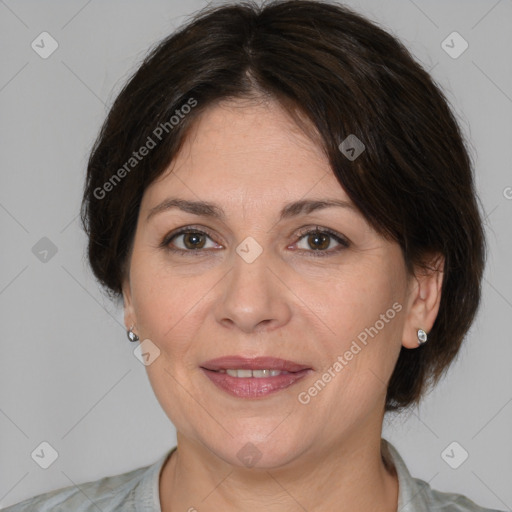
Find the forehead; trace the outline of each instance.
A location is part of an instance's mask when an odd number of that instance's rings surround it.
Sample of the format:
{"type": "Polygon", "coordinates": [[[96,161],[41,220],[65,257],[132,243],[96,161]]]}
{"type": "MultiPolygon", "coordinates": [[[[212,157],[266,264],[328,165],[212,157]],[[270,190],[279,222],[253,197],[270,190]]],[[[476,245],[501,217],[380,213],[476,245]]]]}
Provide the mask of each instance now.
{"type": "Polygon", "coordinates": [[[244,204],[250,202],[281,203],[285,200],[295,200],[311,194],[315,196],[321,195],[350,201],[333,174],[328,161],[320,146],[301,130],[280,105],[274,102],[258,102],[243,100],[231,100],[207,109],[194,124],[185,140],[181,149],[163,175],[148,187],[143,198],[143,205],[148,208],[170,195],[181,195],[190,199],[210,200],[221,203],[244,204]]]}

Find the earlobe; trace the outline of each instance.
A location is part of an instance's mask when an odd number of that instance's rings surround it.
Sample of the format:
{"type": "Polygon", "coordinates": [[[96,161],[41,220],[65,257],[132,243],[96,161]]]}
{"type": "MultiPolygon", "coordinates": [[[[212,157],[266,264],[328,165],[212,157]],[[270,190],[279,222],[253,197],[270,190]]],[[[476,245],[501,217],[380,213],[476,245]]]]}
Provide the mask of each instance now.
{"type": "MultiPolygon", "coordinates": [[[[432,328],[439,311],[443,279],[444,265],[444,257],[437,253],[431,260],[427,268],[418,269],[413,279],[414,283],[410,290],[409,301],[409,306],[402,336],[402,345],[406,348],[416,348],[426,343],[428,339],[428,334],[432,328]]],[[[435,342],[433,339],[428,341],[435,342]]]]}
{"type": "Polygon", "coordinates": [[[131,290],[129,281],[125,280],[122,286],[123,301],[124,313],[124,322],[127,332],[131,330],[136,324],[136,320],[133,308],[131,296],[131,290]]]}

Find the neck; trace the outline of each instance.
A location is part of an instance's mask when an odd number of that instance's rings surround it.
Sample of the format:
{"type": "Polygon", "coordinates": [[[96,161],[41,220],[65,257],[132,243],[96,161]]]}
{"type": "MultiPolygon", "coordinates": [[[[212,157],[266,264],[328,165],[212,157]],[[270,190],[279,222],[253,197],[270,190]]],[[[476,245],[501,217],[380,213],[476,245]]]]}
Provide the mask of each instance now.
{"type": "Polygon", "coordinates": [[[398,480],[393,470],[386,467],[381,454],[380,430],[376,436],[368,437],[360,432],[357,436],[350,436],[335,446],[331,445],[323,451],[312,449],[285,466],[273,469],[244,468],[228,464],[198,443],[178,434],[178,448],[168,460],[160,474],[160,498],[163,512],[182,510],[190,511],[199,510],[252,511],[256,508],[273,512],[334,510],[355,512],[373,510],[384,512],[396,512],[398,500],[398,480]]]}

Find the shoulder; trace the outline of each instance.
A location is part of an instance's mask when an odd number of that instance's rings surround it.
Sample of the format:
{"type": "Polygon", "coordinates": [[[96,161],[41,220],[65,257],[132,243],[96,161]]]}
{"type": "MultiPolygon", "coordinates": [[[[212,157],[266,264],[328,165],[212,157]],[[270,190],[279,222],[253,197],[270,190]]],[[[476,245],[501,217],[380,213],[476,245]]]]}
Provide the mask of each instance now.
{"type": "Polygon", "coordinates": [[[74,486],[64,487],[35,496],[1,510],[3,512],[32,512],[36,510],[40,512],[90,512],[122,510],[126,512],[148,510],[155,510],[155,499],[159,506],[158,495],[158,482],[159,472],[169,453],[167,453],[153,464],[135,469],[125,473],[109,476],[74,486]]]}
{"type": "Polygon", "coordinates": [[[65,487],[44,493],[25,500],[1,511],[6,512],[27,512],[36,510],[40,512],[62,512],[72,510],[76,512],[89,512],[101,510],[105,512],[113,510],[117,507],[129,505],[130,492],[135,488],[146,468],[140,468],[123,474],[106,477],[74,486],[65,487]]]}
{"type": "Polygon", "coordinates": [[[413,478],[413,481],[418,493],[419,493],[427,506],[427,510],[431,511],[454,512],[501,512],[495,509],[482,508],[467,497],[463,495],[454,493],[443,492],[432,489],[428,483],[419,479],[413,478]]]}
{"type": "Polygon", "coordinates": [[[412,477],[404,461],[394,446],[383,438],[381,446],[382,452],[385,461],[395,468],[397,474],[399,485],[399,498],[398,509],[402,512],[501,512],[494,509],[482,508],[464,495],[453,493],[443,492],[432,489],[428,483],[420,479],[412,477]]]}

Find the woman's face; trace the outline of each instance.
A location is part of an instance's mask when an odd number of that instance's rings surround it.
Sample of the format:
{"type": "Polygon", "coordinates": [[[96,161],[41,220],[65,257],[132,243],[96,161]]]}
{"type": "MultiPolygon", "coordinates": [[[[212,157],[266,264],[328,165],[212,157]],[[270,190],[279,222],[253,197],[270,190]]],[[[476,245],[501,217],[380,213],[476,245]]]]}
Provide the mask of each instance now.
{"type": "MultiPolygon", "coordinates": [[[[204,447],[231,464],[241,466],[257,458],[259,467],[276,468],[307,454],[326,455],[336,444],[354,442],[371,434],[380,435],[386,388],[404,339],[415,345],[415,327],[411,312],[417,287],[407,275],[400,247],[377,234],[355,208],[331,172],[327,159],[276,105],[254,105],[239,101],[210,109],[201,118],[168,171],[145,191],[140,210],[127,281],[124,286],[125,320],[145,343],[143,351],[149,353],[148,375],[157,398],[178,431],[178,435],[204,447]],[[259,377],[243,372],[236,376],[206,368],[208,361],[227,356],[280,358],[307,368],[298,374],[259,377]],[[171,199],[210,203],[223,215],[213,216],[204,209],[156,208],[171,199]],[[340,201],[346,205],[310,208],[288,205],[303,201],[340,201]],[[188,233],[171,236],[185,226],[188,233]]],[[[223,362],[222,368],[248,368],[241,362],[223,362]]],[[[279,362],[266,362],[267,369],[279,369],[279,362]]]]}

